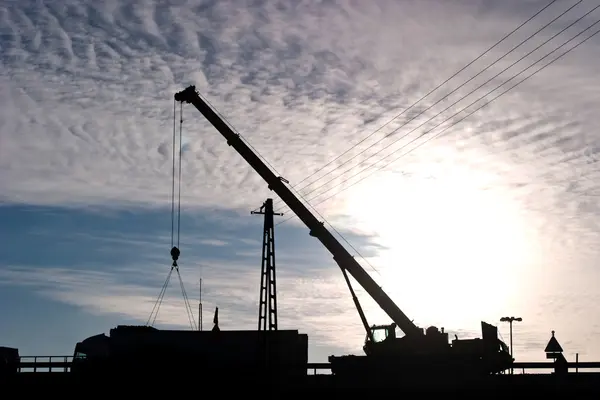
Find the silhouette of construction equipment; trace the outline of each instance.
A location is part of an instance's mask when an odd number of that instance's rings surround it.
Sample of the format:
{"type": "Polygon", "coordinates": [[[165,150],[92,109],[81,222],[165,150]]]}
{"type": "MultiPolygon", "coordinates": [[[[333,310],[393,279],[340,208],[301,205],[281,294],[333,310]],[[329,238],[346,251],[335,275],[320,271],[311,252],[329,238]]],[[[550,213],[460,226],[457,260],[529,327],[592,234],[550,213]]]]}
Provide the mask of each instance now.
{"type": "Polygon", "coordinates": [[[200,96],[193,85],[175,94],[175,101],[183,103],[190,103],[206,118],[225,139],[265,181],[270,189],[275,192],[309,229],[310,235],[317,238],[332,255],[341,270],[349,289],[366,332],[364,349],[366,356],[331,356],[330,360],[333,373],[350,377],[357,375],[363,377],[368,374],[375,378],[388,377],[397,378],[399,373],[403,373],[405,377],[412,375],[450,374],[461,375],[486,374],[499,373],[509,368],[513,360],[505,343],[498,339],[496,327],[482,321],[482,339],[456,339],[449,343],[447,333],[435,327],[430,327],[425,330],[415,325],[344,247],[292,192],[286,185],[287,181],[283,178],[275,175],[263,161],[200,96]],[[368,326],[367,319],[350,283],[349,273],[392,320],[393,324],[368,326]],[[396,337],[396,327],[404,333],[404,337],[396,337]]]}

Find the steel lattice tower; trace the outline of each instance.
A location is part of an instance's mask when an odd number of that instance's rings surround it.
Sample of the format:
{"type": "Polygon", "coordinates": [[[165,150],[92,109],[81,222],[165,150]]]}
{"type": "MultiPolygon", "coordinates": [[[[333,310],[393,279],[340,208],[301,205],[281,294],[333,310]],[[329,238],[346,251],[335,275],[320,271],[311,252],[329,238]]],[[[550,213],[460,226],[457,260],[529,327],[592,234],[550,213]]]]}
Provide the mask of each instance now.
{"type": "Polygon", "coordinates": [[[262,248],[262,263],[261,278],[259,312],[258,327],[258,331],[274,330],[278,330],[277,319],[276,277],[275,266],[274,225],[274,215],[283,215],[280,213],[275,213],[273,209],[273,200],[269,198],[265,202],[261,207],[259,211],[252,211],[251,214],[260,214],[264,215],[263,243],[262,248]]]}

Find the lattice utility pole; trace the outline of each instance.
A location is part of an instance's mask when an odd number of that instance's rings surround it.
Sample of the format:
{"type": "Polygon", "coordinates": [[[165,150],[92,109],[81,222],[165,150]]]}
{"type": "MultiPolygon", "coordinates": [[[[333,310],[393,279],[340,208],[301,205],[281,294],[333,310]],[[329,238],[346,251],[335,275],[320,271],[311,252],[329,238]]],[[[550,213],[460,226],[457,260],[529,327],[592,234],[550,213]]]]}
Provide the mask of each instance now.
{"type": "Polygon", "coordinates": [[[263,245],[262,248],[262,265],[260,295],[258,329],[260,331],[273,330],[277,331],[277,311],[276,288],[275,258],[274,235],[274,215],[284,215],[280,213],[273,212],[273,200],[268,198],[258,211],[252,211],[251,214],[260,214],[264,215],[263,245]]]}

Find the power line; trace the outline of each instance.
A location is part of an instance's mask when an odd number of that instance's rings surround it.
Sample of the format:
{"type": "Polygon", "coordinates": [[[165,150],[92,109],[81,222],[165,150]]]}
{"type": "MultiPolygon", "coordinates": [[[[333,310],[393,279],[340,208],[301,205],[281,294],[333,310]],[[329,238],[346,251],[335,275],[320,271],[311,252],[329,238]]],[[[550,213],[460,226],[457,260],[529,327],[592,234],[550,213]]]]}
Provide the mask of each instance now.
{"type": "MultiPolygon", "coordinates": [[[[457,90],[459,88],[463,86],[470,81],[483,72],[488,69],[493,65],[510,53],[520,46],[528,40],[554,22],[573,8],[577,5],[581,3],[581,0],[563,12],[557,17],[555,18],[547,24],[543,26],[543,27],[539,29],[533,34],[512,49],[507,53],[498,59],[493,63],[480,72],[472,78],[467,81],[454,90],[453,92],[457,90]]],[[[325,193],[322,193],[308,200],[306,198],[296,191],[301,198],[305,201],[307,205],[313,209],[323,220],[326,223],[348,244],[365,262],[367,262],[370,267],[378,273],[378,271],[369,263],[367,259],[358,252],[358,250],[351,245],[348,240],[345,239],[343,235],[332,226],[316,209],[315,207],[310,204],[310,200],[312,200],[317,197],[325,193]]],[[[471,92],[466,96],[464,96],[458,101],[460,101],[478,89],[482,86],[486,84],[506,70],[514,65],[532,53],[551,40],[558,35],[558,34],[556,34],[541,45],[540,45],[535,49],[527,54],[527,55],[523,57],[509,67],[505,69],[499,74],[496,75],[492,78],[487,81],[482,85],[481,85],[476,89],[471,92]]],[[[566,28],[559,32],[559,34],[563,32],[565,30],[572,25],[577,22],[590,13],[592,12],[590,11],[582,17],[581,18],[577,20],[566,28]]],[[[278,223],[277,225],[279,225],[293,218],[295,216],[291,216],[291,217],[285,220],[278,223]]],[[[437,101],[434,105],[438,103],[439,103],[439,101],[443,100],[443,98],[437,101]]],[[[536,15],[540,13],[540,12],[544,10],[542,8],[536,15]]],[[[435,116],[426,121],[427,122],[432,119],[436,117],[435,116]]],[[[333,195],[324,200],[326,200],[334,196],[335,194],[333,195]]],[[[543,58],[537,61],[536,62],[536,63],[542,60],[543,58]]],[[[447,110],[449,107],[442,111],[442,112],[447,110]]],[[[325,175],[322,177],[318,179],[321,179],[327,175],[325,175]]],[[[528,20],[528,21],[532,19],[535,15],[528,20]]],[[[444,98],[451,94],[452,92],[447,95],[444,98]]],[[[312,193],[314,190],[308,193],[308,194],[312,193]]],[[[339,184],[334,186],[335,187],[339,186],[339,184]]],[[[434,129],[438,126],[441,124],[438,124],[434,129]]],[[[317,203],[321,205],[322,202],[317,203]]],[[[401,138],[397,140],[394,143],[401,139],[401,138]]],[[[509,81],[507,81],[503,83],[507,83],[509,81]]],[[[429,107],[429,108],[433,107],[433,105],[429,107]]],[[[397,128],[395,129],[397,130],[401,127],[397,128]]],[[[342,183],[348,180],[348,179],[342,182],[342,183]]],[[[294,190],[293,186],[291,189],[294,190]]],[[[552,4],[551,2],[548,6],[552,4]]],[[[510,34],[506,36],[507,38],[510,34]]],[[[424,110],[421,114],[425,111],[427,110],[424,110]]],[[[440,114],[439,112],[436,116],[440,114]]],[[[343,172],[340,176],[344,174],[343,172]]],[[[358,174],[354,174],[353,176],[354,176],[358,174]]],[[[390,146],[388,144],[388,146],[386,148],[390,146]]],[[[514,76],[513,78],[510,79],[514,79],[514,76]]],[[[491,93],[490,91],[488,94],[491,93]]],[[[419,125],[422,126],[423,124],[419,125]]],[[[332,187],[330,190],[333,189],[332,187]]],[[[345,190],[344,188],[342,191],[345,190]]],[[[476,100],[479,101],[479,100],[480,99],[476,100]]],[[[456,103],[457,102],[453,103],[456,104],[456,103]]],[[[462,111],[463,110],[459,111],[462,112],[462,111]]],[[[521,73],[523,72],[522,70],[521,73]]],[[[468,107],[471,105],[467,106],[468,107]]]]}
{"type": "MultiPolygon", "coordinates": [[[[315,206],[319,205],[362,181],[370,176],[374,173],[390,165],[430,141],[441,136],[446,131],[464,120],[522,83],[558,60],[590,39],[600,33],[599,29],[592,34],[533,72],[515,84],[494,97],[462,118],[448,126],[435,135],[422,142],[413,148],[387,163],[377,168],[373,171],[357,181],[322,200],[318,202],[315,206]]],[[[600,20],[598,20],[570,39],[513,77],[511,80],[537,63],[564,46],[600,22],[600,20]]],[[[338,184],[309,200],[311,200],[322,195],[364,171],[370,168],[387,157],[387,156],[377,162],[338,184]]],[[[508,82],[507,81],[486,94],[448,119],[453,117],[498,88],[508,82]]],[[[295,217],[293,216],[276,224],[278,225],[284,223],[295,217]]],[[[419,138],[431,131],[431,130],[419,136],[419,138]]],[[[446,120],[441,123],[448,121],[446,120]]]]}
{"type": "MultiPolygon", "coordinates": [[[[376,152],[367,157],[363,162],[367,161],[393,145],[406,137],[429,122],[445,112],[496,78],[518,63],[523,60],[559,35],[578,22],[595,10],[600,6],[597,6],[552,36],[508,66],[466,94],[416,127],[412,129],[376,152]]],[[[310,194],[325,186],[353,169],[355,167],[351,166],[340,174],[332,178],[309,191],[305,196],[310,194]]],[[[404,148],[408,144],[412,143],[417,138],[415,138],[391,153],[392,154],[404,148]]],[[[357,156],[368,149],[368,148],[339,166],[340,167],[357,156]]],[[[312,183],[314,183],[328,175],[325,175],[312,183]]],[[[564,12],[567,12],[571,9],[569,9],[564,12]]],[[[442,123],[448,120],[447,118],[442,123]]],[[[554,21],[560,16],[553,20],[554,21]]],[[[540,61],[539,59],[536,63],[540,61]]]]}
{"type": "MultiPolygon", "coordinates": [[[[475,75],[435,102],[415,116],[411,118],[385,136],[345,161],[341,164],[326,174],[302,187],[298,190],[302,190],[317,182],[367,151],[388,137],[392,134],[405,126],[448,97],[462,87],[490,68],[509,54],[525,43],[537,34],[564,15],[583,1],[580,0],[555,18],[528,37],[492,63],[475,75]]],[[[401,136],[391,143],[368,157],[368,159],[378,154],[392,145],[403,139],[416,129],[416,128],[401,136]]],[[[487,84],[489,80],[464,96],[456,102],[453,105],[472,94],[476,90],[487,84]]],[[[448,109],[439,112],[417,127],[418,128],[435,118],[448,109]]],[[[326,183],[317,187],[319,188],[337,178],[333,178],[326,183]]],[[[340,174],[338,178],[353,168],[351,168],[340,174]]],[[[309,193],[315,192],[313,188],[309,193]]]]}
{"type": "MultiPolygon", "coordinates": [[[[413,108],[422,101],[484,56],[549,7],[558,0],[553,0],[538,11],[478,56],[441,83],[427,93],[407,108],[371,133],[367,136],[327,163],[291,187],[296,188],[302,183],[327,167],[336,161],[381,130],[413,108]]],[[[473,77],[436,102],[408,121],[400,127],[396,128],[397,130],[424,113],[466,84],[488,69],[522,44],[523,42],[517,46],[473,77]]],[[[326,176],[326,174],[298,190],[302,190],[311,184],[326,176]]],[[[357,156],[354,157],[328,172],[330,173],[337,169],[357,156]]],[[[583,1],[581,0],[559,16],[559,17],[583,1]]],[[[538,33],[548,25],[556,20],[554,20],[537,31],[534,35],[538,33]]],[[[366,150],[379,142],[379,140],[369,147],[366,150]]],[[[357,155],[363,154],[364,151],[357,155]]]]}
{"type": "MultiPolygon", "coordinates": [[[[538,15],[558,0],[553,0],[517,27],[507,34],[492,46],[444,81],[391,120],[379,128],[362,140],[310,175],[294,186],[290,187],[298,196],[305,201],[307,205],[315,211],[323,220],[327,224],[374,270],[378,272],[349,242],[344,236],[340,233],[313,207],[310,204],[299,191],[295,190],[298,185],[306,180],[337,160],[341,157],[379,131],[396,119],[411,109],[434,92],[484,56],[538,15]]],[[[482,73],[481,72],[432,105],[428,108],[420,113],[417,117],[469,82],[482,73]]],[[[496,60],[496,62],[486,68],[487,69],[500,60],[496,60]]],[[[268,165],[275,171],[276,171],[269,163],[268,165]]],[[[545,28],[543,26],[538,32],[545,28]]],[[[581,0],[576,4],[580,4],[581,0]]],[[[265,160],[264,157],[260,156],[265,160]]]]}
{"type": "MultiPolygon", "coordinates": [[[[220,113],[216,107],[212,104],[211,104],[209,100],[198,91],[198,95],[203,99],[203,101],[207,103],[222,120],[228,124],[231,129],[249,146],[258,157],[262,159],[263,162],[276,173],[276,175],[280,176],[279,172],[275,168],[265,157],[261,155],[259,151],[254,147],[252,145],[234,126],[224,115],[220,113]]],[[[254,210],[257,211],[258,209],[254,210]]]]}
{"type": "MultiPolygon", "coordinates": [[[[200,93],[199,94],[203,99],[230,127],[267,165],[278,175],[280,175],[274,167],[269,163],[267,159],[263,156],[252,146],[248,140],[243,137],[230,121],[228,121],[226,117],[218,111],[218,109],[213,105],[200,93]]],[[[375,272],[379,273],[375,267],[371,265],[367,259],[361,255],[358,251],[348,240],[327,221],[325,219],[315,208],[311,206],[301,193],[300,193],[292,188],[290,189],[295,192],[296,195],[306,202],[307,206],[313,209],[313,210],[323,221],[329,225],[332,230],[333,230],[360,256],[375,272]]],[[[173,180],[174,176],[175,167],[173,164],[173,180]]],[[[161,303],[162,303],[162,297],[158,306],[159,308],[161,303]]],[[[165,284],[168,286],[168,279],[165,284]]]]}
{"type": "MultiPolygon", "coordinates": [[[[314,207],[310,204],[308,200],[300,193],[292,188],[289,189],[294,192],[302,200],[303,200],[306,206],[312,209],[315,214],[325,223],[353,250],[354,250],[357,255],[365,261],[365,262],[372,270],[378,274],[380,274],[378,270],[353,246],[328,220],[314,207]]],[[[281,225],[279,223],[274,226],[281,225]]],[[[286,220],[282,221],[285,222],[286,220]]]]}

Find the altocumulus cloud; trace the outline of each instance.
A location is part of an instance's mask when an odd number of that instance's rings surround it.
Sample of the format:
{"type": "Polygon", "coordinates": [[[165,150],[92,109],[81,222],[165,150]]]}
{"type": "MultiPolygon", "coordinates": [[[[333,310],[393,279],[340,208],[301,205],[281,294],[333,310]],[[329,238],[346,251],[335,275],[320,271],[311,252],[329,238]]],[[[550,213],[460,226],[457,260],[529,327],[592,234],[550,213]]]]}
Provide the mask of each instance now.
{"type": "MultiPolygon", "coordinates": [[[[356,141],[396,114],[519,23],[543,2],[492,7],[490,2],[433,2],[378,2],[376,6],[344,2],[272,2],[242,7],[236,2],[208,2],[162,3],[129,1],[101,3],[83,2],[38,3],[37,1],[9,2],[2,7],[2,135],[0,179],[4,201],[57,203],[140,202],[149,204],[168,201],[170,150],[172,94],[192,82],[292,183],[346,149],[344,145],[356,141]]],[[[537,162],[536,167],[555,165],[567,150],[571,160],[580,152],[581,162],[597,157],[593,148],[588,147],[596,117],[589,111],[597,93],[597,83],[593,79],[595,42],[585,51],[581,50],[502,101],[470,119],[467,147],[495,146],[519,155],[521,163],[537,162]],[[522,150],[526,146],[546,149],[543,155],[522,150]]],[[[185,133],[190,141],[183,165],[184,200],[198,205],[243,206],[260,202],[267,192],[264,184],[193,110],[185,111],[185,133]]],[[[497,49],[498,56],[563,10],[556,5],[519,36],[497,49]]],[[[512,61],[529,49],[524,48],[509,57],[512,61]]],[[[587,11],[573,9],[569,20],[587,11]]],[[[475,64],[473,73],[484,66],[475,64]]],[[[545,37],[554,32],[549,26],[545,37]]]]}
{"type": "MultiPolygon", "coordinates": [[[[540,1],[428,1],[358,2],[274,1],[244,5],[236,1],[156,2],[149,1],[77,2],[9,1],[0,6],[1,53],[0,90],[0,201],[41,205],[164,206],[169,200],[173,93],[193,83],[292,185],[391,119],[547,3],[540,1]]],[[[462,169],[478,171],[469,182],[479,190],[501,193],[521,209],[531,228],[543,237],[540,252],[549,251],[559,263],[577,252],[576,265],[588,268],[599,252],[598,195],[599,117],[596,112],[600,88],[594,72],[599,68],[597,37],[414,153],[402,158],[400,181],[406,187],[425,180],[459,183],[462,169]]],[[[264,183],[201,117],[189,107],[184,109],[183,202],[188,207],[242,210],[259,205],[269,193],[264,183]]],[[[439,91],[352,151],[346,158],[366,150],[350,164],[356,172],[368,157],[402,135],[393,131],[565,10],[572,2],[558,2],[439,91]],[[388,134],[384,142],[366,148],[388,134]]],[[[475,80],[406,126],[412,128],[461,97],[593,7],[584,2],[475,80]]],[[[360,195],[360,184],[322,206],[323,211],[349,229],[355,226],[347,200],[360,195]]],[[[596,11],[527,59],[490,83],[490,89],[600,17],[596,11]]],[[[148,301],[144,288],[121,287],[124,298],[110,292],[115,304],[134,295],[141,307],[148,301]]],[[[424,127],[433,126],[485,92],[485,88],[424,127]]],[[[81,298],[79,293],[60,292],[65,302],[81,298]]],[[[410,193],[402,193],[404,203],[417,203],[410,193]]],[[[395,151],[402,142],[382,152],[377,158],[395,151]]],[[[387,210],[403,217],[409,210],[387,210]]],[[[96,274],[91,281],[112,278],[96,274]]],[[[344,163],[340,158],[330,168],[344,163]]]]}

